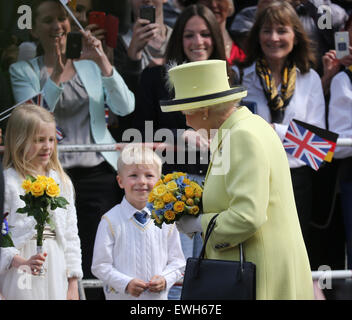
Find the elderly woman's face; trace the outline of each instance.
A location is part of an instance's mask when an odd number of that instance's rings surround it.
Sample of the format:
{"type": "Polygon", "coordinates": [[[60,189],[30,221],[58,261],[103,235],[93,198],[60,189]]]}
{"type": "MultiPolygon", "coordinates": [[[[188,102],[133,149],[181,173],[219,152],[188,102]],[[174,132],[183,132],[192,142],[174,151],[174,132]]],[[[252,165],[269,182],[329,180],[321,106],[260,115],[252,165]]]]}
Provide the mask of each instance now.
{"type": "Polygon", "coordinates": [[[59,43],[61,52],[64,53],[66,46],[67,35],[71,30],[70,23],[65,10],[60,4],[52,1],[48,1],[41,4],[37,9],[37,14],[34,26],[32,32],[33,36],[37,38],[42,46],[45,52],[49,51],[53,51],[55,48],[55,42],[58,41],[59,43]]]}
{"type": "Polygon", "coordinates": [[[288,25],[283,25],[274,23],[272,24],[264,24],[261,28],[259,34],[259,39],[262,51],[267,61],[276,63],[284,61],[293,49],[294,44],[295,40],[295,34],[292,26],[288,25]]]}
{"type": "Polygon", "coordinates": [[[185,116],[187,125],[195,130],[203,129],[204,127],[204,126],[203,114],[200,109],[194,109],[196,110],[192,110],[182,111],[182,112],[185,116]]]}
{"type": "Polygon", "coordinates": [[[226,20],[229,15],[230,11],[230,7],[229,0],[198,0],[198,3],[202,4],[208,7],[214,14],[219,24],[221,24],[226,21],[226,20]]]}
{"type": "Polygon", "coordinates": [[[190,62],[207,60],[213,52],[213,42],[211,34],[204,19],[198,16],[194,16],[189,19],[185,26],[183,34],[183,49],[185,54],[190,62]]]}

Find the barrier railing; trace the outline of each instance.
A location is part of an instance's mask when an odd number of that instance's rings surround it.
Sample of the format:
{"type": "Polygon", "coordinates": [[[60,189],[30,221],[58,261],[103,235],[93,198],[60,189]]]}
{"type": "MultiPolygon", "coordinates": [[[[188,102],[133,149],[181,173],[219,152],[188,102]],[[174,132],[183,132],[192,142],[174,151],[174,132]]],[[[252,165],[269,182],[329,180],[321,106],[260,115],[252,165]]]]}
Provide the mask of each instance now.
{"type": "MultiPolygon", "coordinates": [[[[324,271],[312,271],[312,279],[313,281],[317,281],[321,279],[352,279],[352,270],[328,270],[324,271]]],[[[103,282],[99,280],[95,279],[84,279],[80,281],[79,282],[79,289],[80,299],[82,300],[86,300],[85,289],[91,289],[102,288],[103,286],[103,282]]],[[[182,286],[183,282],[183,278],[181,280],[175,283],[174,286],[182,286]]]]}
{"type": "MultiPolygon", "coordinates": [[[[115,144],[101,144],[79,145],[67,145],[59,144],[58,147],[59,152],[112,152],[117,150],[121,150],[127,143],[117,143],[115,144]]],[[[174,150],[175,146],[169,144],[163,143],[153,142],[155,143],[144,143],[144,145],[152,147],[154,149],[165,149],[174,150]]],[[[337,146],[352,146],[352,138],[337,138],[337,146]]],[[[0,152],[3,152],[5,146],[0,146],[0,152]]]]}

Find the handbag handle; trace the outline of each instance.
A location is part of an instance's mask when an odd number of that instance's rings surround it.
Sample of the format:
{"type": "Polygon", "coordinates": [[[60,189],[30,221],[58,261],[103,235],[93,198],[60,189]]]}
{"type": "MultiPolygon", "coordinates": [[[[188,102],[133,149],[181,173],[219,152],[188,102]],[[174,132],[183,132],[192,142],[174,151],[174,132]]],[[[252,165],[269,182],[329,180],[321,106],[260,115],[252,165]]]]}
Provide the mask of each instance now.
{"type": "MultiPolygon", "coordinates": [[[[208,224],[204,239],[204,243],[203,244],[202,249],[198,258],[198,266],[200,266],[201,260],[204,259],[206,247],[206,245],[211,234],[216,224],[216,219],[219,214],[215,214],[211,219],[208,224]]],[[[244,254],[243,247],[242,243],[239,244],[239,249],[241,273],[244,272],[244,266],[245,258],[244,254]]]]}

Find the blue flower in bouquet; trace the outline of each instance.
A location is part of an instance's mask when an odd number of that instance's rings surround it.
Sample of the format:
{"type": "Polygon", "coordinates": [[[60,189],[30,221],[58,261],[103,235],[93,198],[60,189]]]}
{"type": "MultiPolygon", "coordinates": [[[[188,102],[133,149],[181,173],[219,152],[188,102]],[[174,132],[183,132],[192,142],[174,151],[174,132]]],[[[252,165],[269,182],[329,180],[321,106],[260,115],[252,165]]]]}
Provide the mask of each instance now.
{"type": "Polygon", "coordinates": [[[1,236],[3,237],[0,237],[0,247],[14,247],[9,231],[9,227],[8,222],[6,216],[7,218],[8,213],[5,213],[2,224],[1,229],[1,236]]]}
{"type": "Polygon", "coordinates": [[[147,203],[146,207],[151,211],[154,209],[153,204],[154,203],[148,202],[147,203]]]}
{"type": "Polygon", "coordinates": [[[176,180],[176,183],[179,188],[179,189],[183,190],[187,185],[188,184],[184,183],[185,176],[182,176],[176,180]]]}
{"type": "Polygon", "coordinates": [[[173,208],[173,203],[169,203],[164,206],[164,211],[163,209],[164,213],[166,210],[172,210],[173,208]]]}

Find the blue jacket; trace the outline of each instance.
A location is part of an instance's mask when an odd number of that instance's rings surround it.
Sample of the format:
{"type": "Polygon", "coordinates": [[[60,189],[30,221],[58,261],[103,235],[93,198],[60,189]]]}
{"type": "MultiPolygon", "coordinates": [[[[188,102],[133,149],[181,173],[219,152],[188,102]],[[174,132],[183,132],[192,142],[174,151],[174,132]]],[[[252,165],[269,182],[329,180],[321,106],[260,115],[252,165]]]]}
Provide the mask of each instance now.
{"type": "MultiPolygon", "coordinates": [[[[89,103],[90,123],[92,135],[96,144],[111,144],[116,143],[106,126],[104,107],[104,92],[106,95],[106,102],[112,112],[118,115],[123,116],[133,112],[135,103],[134,95],[128,88],[122,78],[114,68],[112,77],[103,77],[99,68],[95,63],[89,60],[74,61],[74,66],[89,96],[89,103]]],[[[15,101],[18,103],[32,97],[42,91],[44,92],[45,100],[48,105],[51,112],[54,112],[58,100],[64,89],[64,85],[57,86],[49,77],[41,89],[40,82],[40,71],[37,58],[27,61],[20,61],[11,65],[9,70],[15,101]]],[[[103,157],[116,169],[117,167],[118,152],[102,152],[103,157]]]]}

